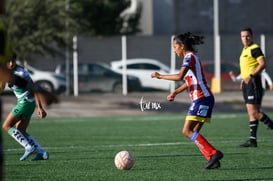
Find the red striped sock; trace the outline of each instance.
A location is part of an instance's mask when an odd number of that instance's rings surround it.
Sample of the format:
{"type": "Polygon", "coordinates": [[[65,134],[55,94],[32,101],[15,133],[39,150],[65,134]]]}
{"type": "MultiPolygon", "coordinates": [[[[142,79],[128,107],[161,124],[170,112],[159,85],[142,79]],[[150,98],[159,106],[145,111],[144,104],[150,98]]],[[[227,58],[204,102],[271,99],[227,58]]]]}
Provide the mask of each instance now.
{"type": "Polygon", "coordinates": [[[217,150],[204,138],[201,134],[197,134],[199,135],[197,136],[195,142],[201,152],[207,160],[210,160],[210,156],[216,154],[217,152],[217,150]]]}

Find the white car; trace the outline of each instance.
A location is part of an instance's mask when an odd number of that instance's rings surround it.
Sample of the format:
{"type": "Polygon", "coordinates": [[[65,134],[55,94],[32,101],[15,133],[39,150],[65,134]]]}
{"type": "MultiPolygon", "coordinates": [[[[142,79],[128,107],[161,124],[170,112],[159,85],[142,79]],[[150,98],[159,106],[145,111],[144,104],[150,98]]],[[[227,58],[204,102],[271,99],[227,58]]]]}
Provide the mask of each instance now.
{"type": "Polygon", "coordinates": [[[29,65],[26,65],[25,67],[29,72],[34,82],[39,85],[43,88],[50,92],[60,94],[66,91],[66,80],[64,76],[56,74],[55,72],[45,71],[39,70],[29,65]]]}
{"type": "MultiPolygon", "coordinates": [[[[138,77],[140,81],[141,85],[141,88],[146,89],[166,90],[170,90],[171,84],[172,81],[168,81],[159,79],[151,78],[151,73],[155,71],[156,71],[163,74],[170,74],[171,72],[170,67],[164,64],[157,60],[151,59],[141,58],[137,58],[135,59],[128,59],[126,60],[127,68],[126,66],[127,73],[128,75],[132,75],[138,77]]],[[[115,71],[122,73],[122,62],[123,61],[120,60],[116,61],[112,61],[110,64],[112,69],[115,71]]],[[[179,72],[179,70],[175,70],[175,72],[179,72]]],[[[176,84],[179,84],[179,82],[176,82],[176,84]]],[[[179,85],[174,85],[176,87],[179,85]]]]}
{"type": "MultiPolygon", "coordinates": [[[[64,76],[56,74],[55,72],[45,71],[39,70],[29,65],[24,65],[25,69],[28,70],[33,81],[35,83],[39,85],[46,90],[53,93],[60,94],[66,91],[66,80],[64,76]]],[[[5,92],[10,92],[11,90],[6,85],[5,92]]]]}

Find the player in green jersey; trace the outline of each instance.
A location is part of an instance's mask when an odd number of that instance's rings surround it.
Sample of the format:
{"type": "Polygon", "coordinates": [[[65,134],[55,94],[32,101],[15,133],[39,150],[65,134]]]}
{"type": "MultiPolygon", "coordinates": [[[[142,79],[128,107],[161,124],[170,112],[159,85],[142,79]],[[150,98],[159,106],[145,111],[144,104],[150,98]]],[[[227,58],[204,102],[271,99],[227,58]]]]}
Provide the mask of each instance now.
{"type": "Polygon", "coordinates": [[[16,64],[16,55],[10,57],[6,65],[8,69],[12,71],[12,77],[8,84],[17,98],[17,104],[7,116],[3,123],[3,129],[11,136],[21,145],[25,148],[25,152],[20,159],[22,161],[28,158],[32,153],[38,153],[34,159],[35,160],[44,160],[49,158],[48,152],[44,151],[40,145],[31,135],[27,133],[27,128],[30,122],[33,112],[37,106],[37,113],[40,118],[45,118],[47,114],[43,108],[40,98],[35,92],[31,91],[30,87],[35,86],[30,76],[28,71],[21,66],[16,64]]]}

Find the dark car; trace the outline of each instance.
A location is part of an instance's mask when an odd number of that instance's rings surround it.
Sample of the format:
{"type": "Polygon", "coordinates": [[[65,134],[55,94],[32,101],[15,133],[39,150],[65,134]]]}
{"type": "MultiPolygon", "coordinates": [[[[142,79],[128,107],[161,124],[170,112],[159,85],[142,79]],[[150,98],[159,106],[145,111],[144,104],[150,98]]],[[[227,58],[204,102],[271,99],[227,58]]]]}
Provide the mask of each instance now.
{"type": "MultiPolygon", "coordinates": [[[[239,66],[233,63],[225,61],[222,61],[221,64],[221,80],[223,87],[224,90],[239,90],[239,86],[238,83],[234,83],[230,77],[229,72],[232,71],[233,71],[235,75],[241,74],[240,73],[240,71],[239,66]]],[[[206,79],[209,85],[211,86],[211,81],[214,76],[214,68],[215,66],[213,61],[203,61],[202,64],[203,64],[204,72],[206,79]]]]}
{"type": "MultiPolygon", "coordinates": [[[[78,66],[78,78],[79,92],[92,92],[96,91],[103,92],[108,92],[121,93],[122,91],[122,74],[114,72],[110,67],[104,64],[94,63],[79,63],[78,66]]],[[[140,88],[140,82],[138,78],[134,76],[127,76],[127,82],[128,92],[134,91],[138,91],[140,88]]],[[[55,71],[56,73],[65,75],[65,64],[61,64],[57,66],[55,71]]],[[[73,66],[74,65],[70,64],[70,82],[71,89],[69,90],[72,90],[73,84],[73,66]]]]}

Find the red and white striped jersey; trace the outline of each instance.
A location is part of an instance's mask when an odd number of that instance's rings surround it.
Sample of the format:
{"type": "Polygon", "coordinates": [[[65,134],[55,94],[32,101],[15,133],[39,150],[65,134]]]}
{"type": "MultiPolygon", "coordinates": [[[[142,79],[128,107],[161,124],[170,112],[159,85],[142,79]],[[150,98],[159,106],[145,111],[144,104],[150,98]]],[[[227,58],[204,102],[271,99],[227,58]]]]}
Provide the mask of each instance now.
{"type": "Polygon", "coordinates": [[[184,75],[184,79],[188,87],[191,99],[193,101],[203,97],[207,97],[212,95],[212,93],[210,89],[207,84],[206,80],[204,76],[203,69],[202,65],[198,57],[192,52],[188,52],[185,56],[184,58],[181,66],[184,67],[188,67],[188,70],[185,76],[184,75]]]}

